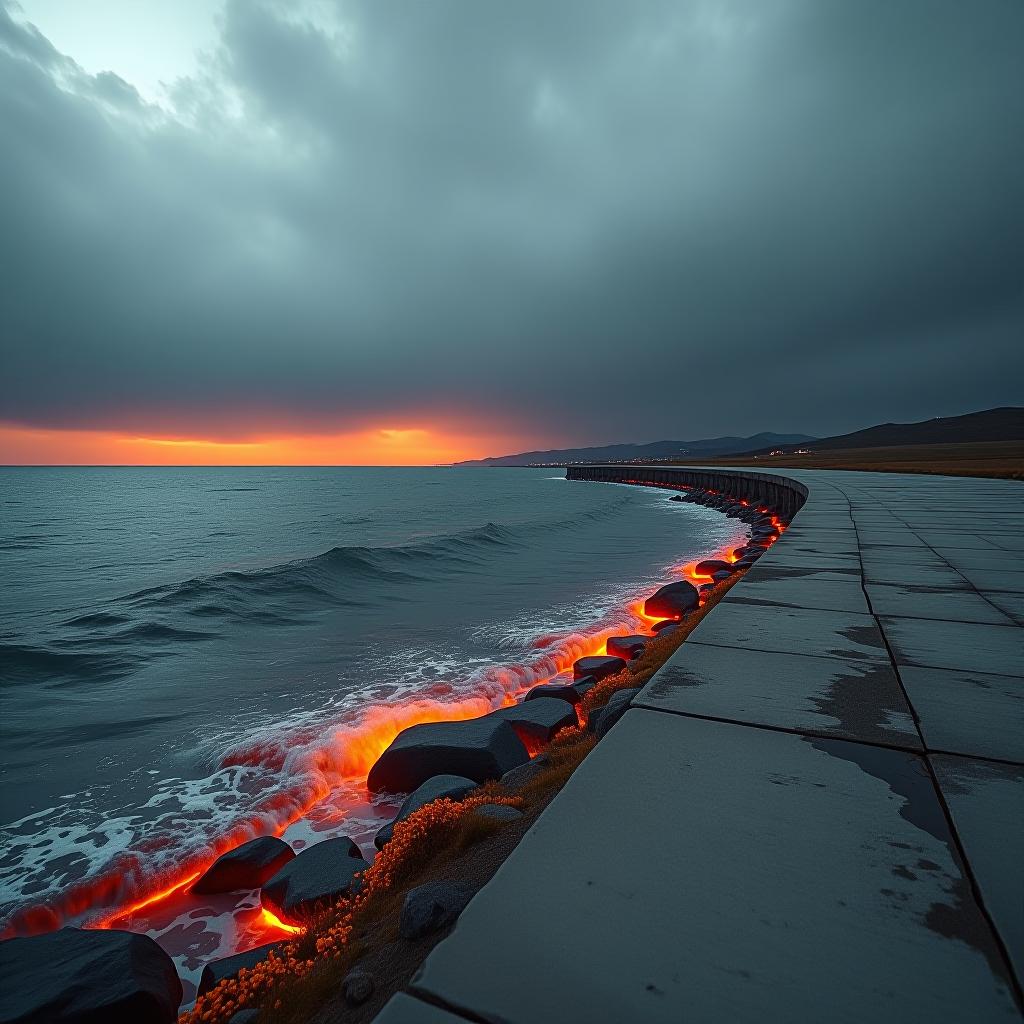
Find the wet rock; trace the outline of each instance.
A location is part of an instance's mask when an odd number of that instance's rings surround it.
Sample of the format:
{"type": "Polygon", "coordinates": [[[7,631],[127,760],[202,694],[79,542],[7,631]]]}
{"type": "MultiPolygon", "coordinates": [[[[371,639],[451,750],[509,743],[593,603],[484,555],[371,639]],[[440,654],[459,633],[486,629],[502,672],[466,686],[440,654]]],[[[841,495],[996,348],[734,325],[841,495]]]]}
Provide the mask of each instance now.
{"type": "Polygon", "coordinates": [[[534,687],[525,695],[524,702],[528,702],[540,698],[547,697],[564,700],[577,705],[582,698],[578,684],[566,683],[552,683],[542,684],[534,687]]]}
{"type": "MultiPolygon", "coordinates": [[[[605,706],[600,710],[600,714],[594,719],[592,730],[600,740],[608,731],[622,716],[628,708],[632,699],[640,692],[640,688],[630,688],[618,691],[613,695],[605,706]]],[[[588,719],[588,729],[592,728],[591,723],[588,719]]]]}
{"type": "Polygon", "coordinates": [[[698,607],[699,601],[696,588],[687,581],[678,581],[661,587],[645,602],[644,611],[647,616],[662,619],[673,619],[677,620],[698,607]]]}
{"type": "Polygon", "coordinates": [[[531,701],[501,709],[491,713],[490,717],[508,721],[526,746],[535,749],[537,745],[547,743],[561,730],[578,724],[575,706],[572,702],[559,698],[551,697],[540,697],[531,701]]]}
{"type": "Polygon", "coordinates": [[[43,935],[5,940],[0,945],[0,1019],[7,1024],[94,1024],[101,1021],[113,1024],[173,1024],[184,992],[171,958],[148,936],[117,930],[85,930],[66,928],[43,935]]]}
{"type": "Polygon", "coordinates": [[[214,894],[259,888],[285,864],[296,856],[287,842],[272,836],[264,836],[252,840],[222,855],[192,887],[191,891],[198,894],[214,894]]]}
{"type": "Polygon", "coordinates": [[[235,977],[242,968],[249,969],[266,960],[271,951],[280,950],[285,942],[276,942],[263,945],[231,956],[210,961],[204,966],[199,982],[197,994],[202,995],[208,992],[224,979],[235,977]]]}
{"type": "Polygon", "coordinates": [[[628,660],[636,658],[642,653],[651,637],[640,635],[628,635],[626,636],[608,638],[606,645],[607,654],[628,660]]]}
{"type": "Polygon", "coordinates": [[[304,850],[282,868],[261,888],[261,903],[287,922],[299,920],[351,893],[357,880],[355,876],[369,866],[362,857],[357,845],[347,837],[339,837],[318,843],[304,850]]]}
{"type": "Polygon", "coordinates": [[[515,821],[523,817],[523,812],[517,808],[508,805],[500,804],[484,804],[474,809],[473,813],[477,815],[501,823],[515,821]]]}
{"type": "Polygon", "coordinates": [[[651,629],[655,637],[660,637],[668,635],[676,631],[679,627],[679,623],[669,620],[657,624],[651,629]]]}
{"type": "Polygon", "coordinates": [[[430,882],[410,890],[406,896],[400,913],[399,930],[401,937],[410,940],[415,940],[447,926],[455,921],[472,898],[473,892],[466,886],[451,882],[430,882]]]}
{"type": "Polygon", "coordinates": [[[372,995],[374,991],[374,981],[372,975],[366,971],[355,967],[345,977],[342,982],[342,994],[346,1003],[351,1006],[357,1006],[367,1001],[372,995]]]}
{"type": "Polygon", "coordinates": [[[444,798],[459,801],[476,787],[477,783],[463,776],[449,775],[438,775],[427,780],[404,800],[395,819],[382,827],[377,833],[374,840],[375,846],[380,849],[391,840],[395,824],[404,820],[417,810],[436,800],[444,798]]]}
{"type": "Polygon", "coordinates": [[[587,675],[573,681],[572,687],[581,698],[598,684],[598,678],[592,675],[587,675]]]}
{"type": "Polygon", "coordinates": [[[537,757],[503,775],[500,780],[501,784],[507,788],[513,790],[520,788],[543,771],[547,765],[548,761],[545,755],[538,755],[537,757]]]}
{"type": "Polygon", "coordinates": [[[724,571],[728,573],[732,571],[732,563],[718,559],[707,559],[697,563],[694,569],[694,573],[699,576],[713,576],[716,572],[724,571]]]}
{"type": "Polygon", "coordinates": [[[582,658],[576,661],[573,666],[574,679],[578,680],[590,675],[599,681],[626,668],[626,662],[623,658],[608,656],[593,656],[582,658]]]}
{"type": "Polygon", "coordinates": [[[494,779],[529,759],[529,754],[511,724],[491,714],[481,718],[467,721],[432,723],[413,726],[400,733],[372,768],[367,779],[368,788],[374,792],[411,792],[434,775],[450,773],[460,775],[479,783],[494,779]]]}

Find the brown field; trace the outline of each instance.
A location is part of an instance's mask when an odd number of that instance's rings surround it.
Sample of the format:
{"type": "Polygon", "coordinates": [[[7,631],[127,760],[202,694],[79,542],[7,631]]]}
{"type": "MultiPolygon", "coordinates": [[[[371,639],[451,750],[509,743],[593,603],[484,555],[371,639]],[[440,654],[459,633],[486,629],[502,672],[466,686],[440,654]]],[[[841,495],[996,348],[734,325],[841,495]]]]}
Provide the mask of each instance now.
{"type": "Polygon", "coordinates": [[[757,457],[737,456],[679,462],[680,465],[747,466],[768,471],[787,468],[829,469],[950,475],[1015,479],[1024,480],[1024,440],[982,443],[921,445],[917,446],[847,449],[820,452],[807,455],[763,456],[757,457]]]}

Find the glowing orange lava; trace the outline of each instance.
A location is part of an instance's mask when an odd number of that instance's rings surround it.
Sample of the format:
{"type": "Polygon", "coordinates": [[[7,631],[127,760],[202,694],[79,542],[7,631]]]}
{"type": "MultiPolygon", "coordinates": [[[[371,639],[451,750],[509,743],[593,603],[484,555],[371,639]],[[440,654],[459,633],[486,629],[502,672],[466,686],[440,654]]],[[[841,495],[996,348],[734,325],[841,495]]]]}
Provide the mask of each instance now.
{"type": "MultiPolygon", "coordinates": [[[[182,865],[182,875],[170,882],[164,877],[162,889],[109,912],[86,927],[107,928],[156,903],[178,894],[202,875],[218,856],[263,833],[282,834],[332,792],[326,778],[364,782],[370,769],[401,731],[417,724],[474,719],[490,713],[499,703],[508,705],[534,686],[540,685],[570,670],[578,658],[605,654],[608,638],[622,634],[626,625],[620,621],[613,625],[605,625],[589,635],[575,637],[562,648],[546,654],[548,675],[533,677],[517,688],[510,685],[499,695],[459,695],[455,701],[426,696],[400,704],[370,707],[357,722],[336,728],[329,745],[315,752],[312,767],[322,782],[300,794],[278,793],[264,799],[247,820],[239,823],[201,854],[182,865]]],[[[60,927],[62,919],[80,915],[92,907],[116,901],[131,879],[115,874],[68,892],[58,908],[35,907],[19,915],[16,934],[31,934],[60,927]]],[[[634,631],[666,620],[645,614],[643,598],[630,603],[622,610],[632,617],[634,631]]],[[[289,933],[302,932],[302,927],[287,923],[263,907],[259,920],[268,927],[289,933]]],[[[697,560],[673,569],[697,584],[708,581],[693,572],[697,560]]],[[[717,554],[702,556],[735,562],[734,541],[717,554]]],[[[772,522],[782,533],[784,526],[772,515],[772,522]]],[[[537,752],[531,743],[530,757],[537,752]]]]}
{"type": "Polygon", "coordinates": [[[261,911],[261,923],[271,928],[277,929],[290,934],[302,933],[304,930],[302,927],[288,923],[280,919],[271,911],[264,906],[261,911]]]}
{"type": "Polygon", "coordinates": [[[145,908],[168,898],[184,889],[200,877],[201,872],[196,872],[164,889],[127,906],[118,909],[115,913],[99,922],[94,922],[92,927],[103,928],[111,928],[114,922],[129,917],[145,908]]]}

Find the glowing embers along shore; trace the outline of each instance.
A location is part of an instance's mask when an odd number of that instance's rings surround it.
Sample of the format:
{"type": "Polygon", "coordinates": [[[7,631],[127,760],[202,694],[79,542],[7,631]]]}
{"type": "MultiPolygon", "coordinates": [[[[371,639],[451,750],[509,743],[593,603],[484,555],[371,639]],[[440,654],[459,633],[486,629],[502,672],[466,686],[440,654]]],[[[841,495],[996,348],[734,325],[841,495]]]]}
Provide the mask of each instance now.
{"type": "MultiPolygon", "coordinates": [[[[130,929],[150,933],[175,959],[187,989],[207,960],[277,940],[295,931],[296,925],[264,912],[255,893],[200,898],[188,890],[191,883],[221,854],[258,835],[279,834],[297,850],[344,832],[369,852],[374,834],[397,811],[397,801],[368,797],[365,786],[366,773],[401,730],[419,723],[475,718],[513,702],[530,688],[569,671],[577,658],[603,654],[610,636],[650,631],[660,620],[643,614],[643,597],[638,597],[604,616],[587,632],[540,637],[532,646],[536,656],[519,664],[494,666],[475,672],[466,691],[443,683],[432,686],[421,697],[368,707],[349,720],[324,730],[322,725],[237,746],[221,760],[221,771],[272,770],[287,784],[260,792],[245,814],[239,814],[202,847],[168,863],[158,846],[124,851],[102,875],[72,887],[57,902],[23,911],[10,924],[7,935],[47,931],[66,923],[130,929]]],[[[711,582],[693,571],[698,559],[674,568],[673,578],[686,578],[698,584],[711,582]]],[[[738,536],[721,550],[704,554],[732,562],[738,536]]]]}

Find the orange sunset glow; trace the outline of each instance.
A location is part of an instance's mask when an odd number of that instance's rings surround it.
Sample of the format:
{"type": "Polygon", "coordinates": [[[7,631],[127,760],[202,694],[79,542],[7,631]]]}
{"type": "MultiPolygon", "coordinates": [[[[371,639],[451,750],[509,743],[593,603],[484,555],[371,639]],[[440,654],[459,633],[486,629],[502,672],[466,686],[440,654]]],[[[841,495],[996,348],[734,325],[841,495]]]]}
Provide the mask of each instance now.
{"type": "Polygon", "coordinates": [[[382,427],[327,434],[257,434],[243,441],[189,436],[163,436],[107,430],[57,430],[0,424],[0,464],[31,465],[260,466],[342,465],[351,466],[428,466],[478,458],[517,447],[529,447],[535,439],[455,427],[382,427]]]}

